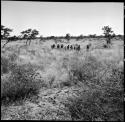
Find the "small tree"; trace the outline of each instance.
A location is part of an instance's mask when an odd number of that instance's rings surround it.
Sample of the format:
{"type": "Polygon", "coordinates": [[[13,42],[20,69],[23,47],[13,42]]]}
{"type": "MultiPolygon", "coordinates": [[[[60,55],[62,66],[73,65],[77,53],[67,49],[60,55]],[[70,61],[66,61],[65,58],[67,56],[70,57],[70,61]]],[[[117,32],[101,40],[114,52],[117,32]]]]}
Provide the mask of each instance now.
{"type": "Polygon", "coordinates": [[[36,37],[39,33],[40,32],[35,29],[31,30],[33,29],[28,29],[26,30],[21,32],[21,33],[23,37],[23,38],[27,40],[26,42],[26,46],[29,40],[29,46],[31,42],[31,39],[35,39],[36,37]]]}
{"type": "Polygon", "coordinates": [[[37,38],[35,37],[39,34],[39,30],[38,32],[35,28],[34,30],[32,30],[31,34],[31,38],[33,39],[37,38]]]}
{"type": "Polygon", "coordinates": [[[10,36],[10,32],[14,31],[13,30],[9,28],[4,27],[6,26],[1,25],[1,39],[6,39],[6,43],[3,45],[3,49],[4,48],[6,44],[14,39],[14,36],[12,39],[10,36]]]}
{"type": "Polygon", "coordinates": [[[112,30],[112,28],[108,26],[105,26],[101,29],[105,32],[103,33],[106,39],[106,42],[109,47],[111,43],[111,37],[112,39],[115,35],[112,30]]]}
{"type": "Polygon", "coordinates": [[[43,39],[43,36],[42,35],[39,37],[40,41],[44,40],[43,39]]]}
{"type": "Polygon", "coordinates": [[[84,38],[85,37],[81,34],[80,36],[76,37],[77,39],[77,41],[84,38]]]}
{"type": "Polygon", "coordinates": [[[4,27],[6,26],[1,25],[1,37],[2,39],[6,39],[10,36],[10,32],[14,31],[13,30],[9,28],[4,27]]]}
{"type": "Polygon", "coordinates": [[[65,39],[67,39],[68,42],[70,39],[70,34],[68,34],[70,33],[66,34],[65,39]]]}
{"type": "Polygon", "coordinates": [[[39,37],[42,41],[43,40],[43,36],[42,35],[39,37]]]}

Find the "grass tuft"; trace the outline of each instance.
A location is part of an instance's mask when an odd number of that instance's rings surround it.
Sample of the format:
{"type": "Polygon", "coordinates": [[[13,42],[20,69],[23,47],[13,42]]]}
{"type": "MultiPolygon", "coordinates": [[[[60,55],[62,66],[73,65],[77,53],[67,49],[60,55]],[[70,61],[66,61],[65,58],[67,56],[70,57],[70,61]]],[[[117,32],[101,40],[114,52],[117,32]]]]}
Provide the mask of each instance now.
{"type": "Polygon", "coordinates": [[[83,92],[81,96],[76,99],[76,98],[69,99],[69,104],[66,104],[67,108],[68,107],[72,117],[72,120],[94,121],[98,120],[109,121],[123,121],[124,119],[124,96],[123,98],[124,94],[124,69],[120,67],[119,68],[115,62],[113,62],[113,61],[106,64],[105,65],[99,62],[98,61],[96,58],[92,57],[87,57],[89,58],[85,61],[81,63],[75,64],[71,68],[71,72],[73,72],[72,78],[73,80],[76,76],[76,80],[80,81],[84,84],[88,84],[90,91],[85,93],[83,92]]]}
{"type": "Polygon", "coordinates": [[[40,87],[40,83],[37,81],[35,81],[34,77],[33,77],[35,73],[35,72],[31,66],[29,65],[23,65],[19,66],[15,64],[12,66],[11,67],[11,75],[6,79],[2,79],[1,84],[1,99],[3,104],[16,101],[16,100],[21,99],[25,99],[23,98],[28,97],[30,96],[38,93],[40,87]]]}

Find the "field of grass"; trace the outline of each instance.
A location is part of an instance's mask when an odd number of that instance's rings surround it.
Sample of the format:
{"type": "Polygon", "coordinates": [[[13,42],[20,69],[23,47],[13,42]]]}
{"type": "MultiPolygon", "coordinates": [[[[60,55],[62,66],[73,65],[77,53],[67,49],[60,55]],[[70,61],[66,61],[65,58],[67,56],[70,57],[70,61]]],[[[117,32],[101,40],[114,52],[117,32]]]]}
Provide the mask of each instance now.
{"type": "MultiPolygon", "coordinates": [[[[103,44],[106,42],[103,38],[101,39],[83,39],[78,41],[72,40],[68,43],[63,42],[59,42],[65,45],[72,44],[80,44],[81,48],[81,51],[58,49],[51,49],[51,45],[55,43],[54,40],[48,40],[44,42],[39,42],[39,40],[33,40],[30,46],[25,45],[25,40],[13,42],[8,43],[5,48],[1,48],[1,119],[4,120],[72,120],[95,121],[124,121],[124,55],[124,44],[123,40],[112,40],[112,46],[109,48],[103,48],[103,44]],[[89,43],[93,44],[89,52],[86,51],[86,45],[89,43]]],[[[5,43],[1,41],[1,46],[5,43]]]]}

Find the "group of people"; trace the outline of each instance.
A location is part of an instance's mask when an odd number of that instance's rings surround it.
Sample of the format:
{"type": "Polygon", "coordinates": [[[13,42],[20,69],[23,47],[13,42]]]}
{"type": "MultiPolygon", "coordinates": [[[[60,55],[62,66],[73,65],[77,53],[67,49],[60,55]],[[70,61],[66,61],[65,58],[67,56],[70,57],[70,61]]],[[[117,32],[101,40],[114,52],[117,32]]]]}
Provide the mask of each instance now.
{"type": "Polygon", "coordinates": [[[60,49],[71,50],[75,50],[80,51],[80,45],[77,44],[73,45],[69,45],[65,46],[62,44],[56,44],[58,45],[54,44],[50,46],[52,47],[50,48],[55,49],[60,49]]]}
{"type": "MultiPolygon", "coordinates": [[[[81,48],[80,45],[77,44],[73,45],[69,45],[65,46],[62,44],[54,44],[50,46],[52,47],[50,48],[55,49],[60,49],[71,50],[75,50],[80,51],[81,48]]],[[[89,50],[92,45],[90,44],[92,43],[86,45],[86,51],[90,51],[89,50]]]]}

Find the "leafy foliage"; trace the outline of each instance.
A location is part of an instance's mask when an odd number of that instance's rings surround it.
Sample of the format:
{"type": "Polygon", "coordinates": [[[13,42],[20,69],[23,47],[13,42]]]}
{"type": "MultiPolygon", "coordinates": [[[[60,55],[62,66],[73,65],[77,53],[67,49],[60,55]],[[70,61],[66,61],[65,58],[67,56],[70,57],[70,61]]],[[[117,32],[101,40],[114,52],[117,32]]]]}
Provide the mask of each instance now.
{"type": "Polygon", "coordinates": [[[70,33],[66,34],[65,38],[69,41],[70,39],[70,34],[68,34],[70,33]]]}
{"type": "Polygon", "coordinates": [[[101,29],[105,32],[102,34],[104,34],[106,39],[107,45],[111,44],[111,38],[115,37],[115,33],[113,33],[112,28],[108,26],[105,26],[101,29]]]}
{"type": "Polygon", "coordinates": [[[10,32],[14,31],[13,30],[2,25],[1,26],[1,37],[2,39],[6,39],[10,36],[10,32]]]}
{"type": "Polygon", "coordinates": [[[31,42],[31,39],[35,39],[36,37],[39,33],[40,32],[35,29],[31,30],[33,29],[28,29],[26,30],[21,32],[22,36],[22,38],[27,39],[26,45],[29,40],[29,46],[31,42]]]}

